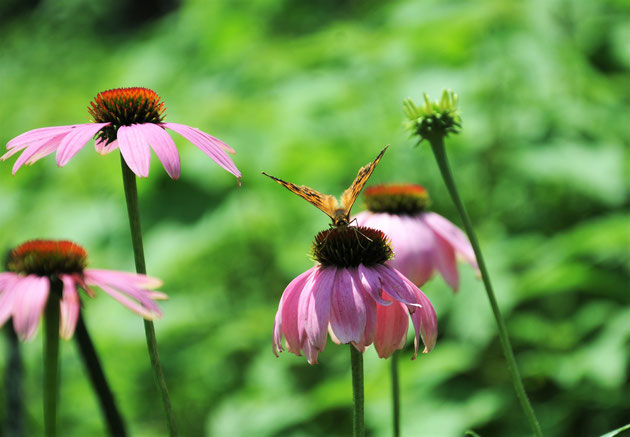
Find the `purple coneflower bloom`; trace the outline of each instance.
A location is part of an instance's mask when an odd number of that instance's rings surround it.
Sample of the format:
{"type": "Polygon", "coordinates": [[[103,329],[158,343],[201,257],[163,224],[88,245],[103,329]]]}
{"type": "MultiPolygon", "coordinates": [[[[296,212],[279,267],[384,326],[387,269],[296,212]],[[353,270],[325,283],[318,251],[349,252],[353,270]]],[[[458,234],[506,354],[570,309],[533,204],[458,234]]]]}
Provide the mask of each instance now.
{"type": "Polygon", "coordinates": [[[24,133],[10,140],[7,145],[8,151],[0,159],[5,160],[18,152],[23,151],[13,166],[13,175],[23,164],[30,164],[56,151],[57,166],[65,166],[68,162],[92,137],[96,136],[95,148],[98,153],[107,154],[118,148],[129,168],[139,177],[148,177],[151,153],[151,147],[171,178],[178,179],[180,174],[180,159],[175,143],[165,129],[170,129],[181,135],[191,142],[223,168],[240,179],[242,175],[226,152],[234,154],[234,150],[218,139],[198,129],[181,124],[164,122],[165,107],[158,94],[151,90],[139,87],[107,90],[98,94],[88,110],[93,119],[92,123],[39,128],[24,133]]]}
{"type": "Polygon", "coordinates": [[[427,297],[411,282],[386,262],[393,255],[386,237],[381,231],[364,227],[340,227],[321,232],[316,236],[312,253],[318,264],[300,275],[289,284],[283,293],[275,319],[273,333],[273,350],[276,355],[283,350],[282,339],[284,335],[287,350],[299,356],[303,352],[311,365],[317,362],[318,353],[324,349],[328,332],[335,343],[352,343],[361,353],[373,342],[379,357],[386,358],[405,345],[410,315],[415,329],[415,358],[418,352],[420,336],[425,344],[424,353],[428,352],[434,347],[437,335],[437,322],[435,312],[427,297]]]}
{"type": "Polygon", "coordinates": [[[0,327],[12,316],[15,331],[22,340],[29,340],[35,333],[41,316],[51,293],[59,293],[60,305],[60,336],[65,339],[71,338],[75,329],[80,309],[79,287],[91,297],[95,296],[91,286],[96,286],[133,311],[147,319],[153,319],[163,315],[153,299],[167,299],[164,293],[152,291],[163,283],[158,279],[144,275],[115,271],[91,269],[85,269],[87,262],[87,255],[84,249],[69,241],[33,240],[24,243],[11,250],[7,264],[9,272],[0,273],[0,327]]]}
{"type": "Polygon", "coordinates": [[[459,277],[456,260],[457,254],[478,270],[474,252],[466,235],[450,221],[436,213],[425,211],[429,202],[428,195],[424,187],[413,184],[392,184],[371,187],[365,190],[364,195],[368,210],[355,215],[359,225],[372,227],[383,231],[390,238],[395,257],[389,263],[417,285],[420,286],[430,279],[436,269],[440,272],[450,287],[456,292],[459,286],[459,277]]]}

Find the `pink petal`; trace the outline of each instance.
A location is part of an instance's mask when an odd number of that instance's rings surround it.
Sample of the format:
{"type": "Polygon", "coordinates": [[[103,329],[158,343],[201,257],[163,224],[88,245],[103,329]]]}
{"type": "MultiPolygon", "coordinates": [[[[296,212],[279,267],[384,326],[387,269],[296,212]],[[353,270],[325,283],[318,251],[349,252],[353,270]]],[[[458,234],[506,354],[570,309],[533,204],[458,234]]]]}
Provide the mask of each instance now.
{"type": "Polygon", "coordinates": [[[425,223],[432,228],[434,232],[443,238],[451,244],[457,253],[458,253],[469,263],[476,269],[478,268],[474,251],[466,234],[460,229],[448,220],[437,213],[428,212],[421,215],[425,223]]]}
{"type": "Polygon", "coordinates": [[[88,123],[90,124],[76,125],[74,129],[67,133],[61,142],[57,150],[57,163],[60,167],[65,166],[74,155],[100,130],[110,123],[88,123]]]}
{"type": "Polygon", "coordinates": [[[365,303],[362,296],[347,269],[343,268],[339,268],[336,273],[333,287],[330,323],[332,330],[341,343],[360,343],[363,334],[365,329],[366,319],[366,312],[365,303]]]}
{"type": "Polygon", "coordinates": [[[303,291],[305,285],[316,268],[312,268],[301,274],[290,282],[284,291],[280,301],[274,324],[274,348],[277,354],[282,350],[281,339],[283,333],[285,337],[287,346],[290,352],[300,355],[300,350],[301,346],[300,339],[300,333],[298,327],[298,306],[300,295],[303,291]]]}
{"type": "Polygon", "coordinates": [[[450,287],[456,292],[458,290],[459,282],[459,276],[457,268],[457,263],[455,249],[450,244],[450,243],[440,236],[436,236],[436,250],[434,256],[436,267],[450,287]]]}
{"type": "Polygon", "coordinates": [[[221,147],[222,149],[231,154],[236,154],[235,150],[217,138],[212,136],[207,133],[196,128],[192,128],[194,129],[205,137],[210,141],[213,142],[221,147]]]}
{"type": "Polygon", "coordinates": [[[48,298],[49,294],[50,283],[48,278],[34,275],[29,275],[16,282],[13,288],[15,294],[14,298],[13,313],[13,322],[15,330],[21,340],[27,340],[33,337],[35,333],[40,319],[48,298]]]}
{"type": "Polygon", "coordinates": [[[174,123],[165,123],[162,125],[176,132],[184,137],[196,146],[223,168],[240,179],[241,178],[241,174],[225,151],[218,145],[209,139],[207,134],[203,134],[199,131],[191,127],[185,125],[174,123]]]}
{"type": "Polygon", "coordinates": [[[312,365],[317,364],[317,361],[319,350],[314,347],[308,340],[306,340],[303,346],[303,350],[304,354],[307,359],[308,363],[312,365]]]}
{"type": "Polygon", "coordinates": [[[382,305],[391,305],[392,302],[382,299],[382,283],[379,274],[372,269],[360,264],[357,269],[349,269],[356,282],[360,284],[365,292],[376,302],[382,305]]]}
{"type": "Polygon", "coordinates": [[[167,172],[172,179],[178,179],[180,175],[180,160],[177,148],[174,142],[168,133],[161,127],[155,124],[150,123],[142,124],[145,136],[155,152],[167,172]]]}
{"type": "Polygon", "coordinates": [[[134,301],[133,301],[117,290],[104,284],[97,285],[104,291],[132,311],[140,315],[148,320],[153,320],[158,317],[161,317],[161,312],[157,311],[152,311],[148,309],[134,301]]]}
{"type": "Polygon", "coordinates": [[[322,351],[325,347],[327,335],[327,331],[330,318],[331,298],[333,286],[337,269],[333,267],[318,267],[316,273],[311,277],[313,281],[311,287],[306,287],[300,298],[298,309],[298,328],[300,332],[304,331],[308,340],[316,349],[322,351]]]}
{"type": "MultiPolygon", "coordinates": [[[[378,304],[366,293],[362,293],[363,298],[366,311],[366,322],[364,331],[360,342],[355,345],[358,350],[362,352],[373,342],[375,337],[377,324],[377,307],[382,305],[378,304]]],[[[392,301],[384,301],[387,302],[390,306],[392,301]]]]}
{"type": "Polygon", "coordinates": [[[416,302],[416,297],[413,290],[409,288],[405,282],[401,278],[405,277],[395,269],[386,264],[384,265],[377,265],[374,267],[379,274],[383,283],[383,290],[395,300],[404,303],[409,307],[410,311],[415,310],[412,308],[420,306],[416,302]]]}
{"type": "Polygon", "coordinates": [[[10,317],[13,311],[15,296],[15,283],[22,278],[17,274],[9,272],[0,273],[0,326],[2,326],[10,317]]]}
{"type": "Polygon", "coordinates": [[[120,274],[125,272],[118,272],[95,270],[89,270],[84,271],[84,277],[86,282],[91,285],[96,285],[133,310],[146,317],[146,313],[150,315],[149,318],[153,319],[157,317],[161,317],[162,313],[157,305],[148,295],[146,291],[134,285],[133,280],[125,280],[120,274]],[[131,302],[125,297],[121,299],[122,294],[118,293],[121,292],[138,301],[143,309],[142,311],[136,311],[137,305],[133,301],[133,308],[126,303],[131,302]]]}
{"type": "Polygon", "coordinates": [[[100,155],[104,155],[108,154],[117,149],[118,149],[118,141],[116,140],[113,141],[107,144],[106,145],[106,141],[105,141],[100,138],[95,141],[95,149],[100,155]]]}
{"type": "Polygon", "coordinates": [[[64,135],[80,125],[67,125],[63,126],[46,127],[31,130],[19,135],[11,140],[7,144],[7,149],[12,149],[17,148],[21,150],[30,144],[34,142],[45,140],[58,135],[64,135]]]}
{"type": "Polygon", "coordinates": [[[378,355],[381,358],[386,358],[390,356],[397,350],[403,347],[406,339],[408,327],[408,320],[409,318],[407,308],[399,302],[394,301],[390,306],[377,305],[377,322],[376,331],[374,339],[374,345],[378,355]]]}
{"type": "Polygon", "coordinates": [[[133,273],[118,271],[98,269],[87,269],[85,272],[91,277],[110,284],[110,285],[119,284],[130,284],[137,288],[148,289],[153,289],[161,287],[163,283],[160,279],[142,274],[133,273]]]}
{"type": "Polygon", "coordinates": [[[136,124],[129,126],[122,126],[118,129],[117,134],[120,151],[125,161],[131,170],[139,177],[147,177],[149,173],[150,161],[150,147],[148,142],[143,124],[136,124]]]}
{"type": "Polygon", "coordinates": [[[422,307],[413,313],[411,317],[415,330],[414,348],[415,348],[413,359],[416,358],[419,347],[419,336],[420,334],[425,346],[423,353],[428,353],[434,348],[436,341],[438,332],[437,319],[435,311],[429,299],[418,289],[416,293],[417,294],[418,300],[422,307]]]}
{"type": "Polygon", "coordinates": [[[58,149],[60,143],[66,134],[62,134],[36,143],[31,143],[24,151],[16,161],[13,167],[12,172],[13,176],[24,163],[31,164],[43,157],[53,152],[58,149]]]}
{"type": "Polygon", "coordinates": [[[70,339],[74,333],[80,310],[80,303],[79,296],[76,289],[76,284],[74,278],[70,275],[61,275],[61,279],[63,283],[63,291],[62,298],[60,301],[60,337],[66,340],[70,339]]]}

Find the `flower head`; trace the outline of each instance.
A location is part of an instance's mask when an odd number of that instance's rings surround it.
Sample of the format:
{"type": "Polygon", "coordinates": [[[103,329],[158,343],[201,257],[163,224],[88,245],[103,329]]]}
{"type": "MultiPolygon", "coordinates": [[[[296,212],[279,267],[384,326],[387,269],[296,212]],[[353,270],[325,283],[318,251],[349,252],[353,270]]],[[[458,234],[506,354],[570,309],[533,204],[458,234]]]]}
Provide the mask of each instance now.
{"type": "Polygon", "coordinates": [[[69,161],[92,137],[96,138],[95,146],[97,153],[106,154],[118,149],[129,167],[138,177],[148,177],[152,148],[171,178],[176,179],[180,176],[180,162],[178,150],[166,129],[174,131],[190,141],[223,168],[240,179],[241,174],[232,161],[227,152],[234,154],[234,150],[218,139],[198,129],[181,124],[165,122],[165,107],[158,94],[151,90],[139,87],[113,89],[99,93],[90,104],[88,111],[93,119],[92,123],[39,128],[24,133],[10,140],[7,146],[8,151],[0,159],[5,160],[18,152],[23,151],[13,166],[13,175],[23,164],[30,164],[56,151],[57,164],[61,167],[66,165],[69,161]]]}
{"type": "Polygon", "coordinates": [[[389,263],[417,285],[420,286],[430,279],[436,269],[440,272],[448,284],[456,291],[459,285],[459,277],[456,260],[457,254],[478,270],[478,268],[473,250],[467,237],[462,231],[444,217],[426,210],[430,202],[428,194],[422,186],[411,184],[389,184],[370,187],[364,191],[364,196],[368,210],[357,214],[355,218],[361,226],[369,226],[380,230],[389,236],[395,256],[389,263]]]}
{"type": "Polygon", "coordinates": [[[461,127],[461,118],[457,109],[458,96],[449,90],[444,90],[439,101],[431,102],[426,94],[424,94],[424,105],[418,106],[409,98],[403,102],[403,107],[407,117],[406,128],[416,135],[420,137],[420,141],[434,137],[445,137],[452,133],[457,134],[461,127]]]}
{"type": "Polygon", "coordinates": [[[304,353],[309,363],[313,364],[317,362],[318,353],[325,348],[328,332],[335,343],[351,343],[361,352],[373,343],[380,358],[389,357],[394,351],[403,347],[405,343],[410,316],[416,332],[414,359],[418,351],[421,336],[425,346],[424,352],[429,352],[434,346],[437,335],[437,322],[434,309],[424,294],[412,283],[386,262],[393,255],[383,232],[364,227],[339,227],[320,232],[316,237],[313,247],[313,255],[319,264],[300,275],[289,284],[283,293],[275,319],[273,333],[273,349],[276,356],[283,350],[282,339],[284,335],[287,350],[297,355],[304,353]]]}
{"type": "Polygon", "coordinates": [[[65,339],[71,338],[74,332],[80,309],[79,289],[83,289],[90,297],[95,296],[91,286],[98,286],[105,292],[133,311],[147,319],[153,319],[163,314],[153,300],[166,298],[166,294],[156,291],[150,291],[162,285],[160,280],[144,275],[105,270],[87,269],[87,253],[83,248],[70,241],[42,240],[31,240],[10,250],[6,264],[9,271],[0,273],[0,327],[12,316],[15,330],[23,341],[29,339],[34,335],[46,304],[52,292],[59,294],[55,297],[60,299],[60,336],[65,339]]]}

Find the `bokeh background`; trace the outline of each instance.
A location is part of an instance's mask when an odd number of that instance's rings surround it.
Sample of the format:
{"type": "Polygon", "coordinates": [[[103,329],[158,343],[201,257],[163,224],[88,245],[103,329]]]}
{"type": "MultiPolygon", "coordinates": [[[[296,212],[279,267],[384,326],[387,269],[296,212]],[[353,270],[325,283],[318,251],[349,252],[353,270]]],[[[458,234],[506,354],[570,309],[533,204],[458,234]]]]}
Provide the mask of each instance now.
{"type": "MultiPolygon", "coordinates": [[[[0,1],[0,144],[33,127],[88,122],[87,105],[99,91],[122,86],[143,86],[156,90],[167,104],[167,120],[196,126],[224,140],[238,150],[234,160],[244,175],[242,186],[193,146],[174,134],[182,159],[182,179],[171,181],[154,156],[149,179],[138,181],[149,273],[162,278],[170,300],[162,304],[165,316],[156,325],[161,354],[182,436],[344,436],[350,434],[351,390],[347,348],[330,343],[315,367],[288,352],[275,359],[271,351],[271,327],[281,293],[291,279],[313,265],[307,254],[314,234],[327,227],[327,217],[260,174],[261,170],[338,195],[386,143],[391,145],[370,182],[406,181],[424,184],[432,195],[434,210],[460,224],[427,146],[416,147],[402,127],[402,99],[409,96],[419,101],[423,91],[436,98],[445,86],[460,94],[464,130],[446,144],[461,190],[480,237],[529,394],[547,436],[596,436],[630,422],[630,250],[629,203],[630,4],[624,0],[446,1],[302,0],[178,1],[4,0],[0,1]]],[[[461,436],[469,428],[484,436],[524,436],[529,432],[510,383],[485,292],[469,267],[461,265],[462,286],[455,296],[437,276],[422,288],[437,308],[440,333],[436,350],[413,361],[408,347],[401,356],[403,436],[461,436]]],[[[66,238],[86,247],[93,267],[134,270],[117,152],[101,158],[90,144],[61,170],[51,156],[10,176],[15,157],[0,166],[0,247],[4,250],[30,238],[66,238]]],[[[166,432],[148,360],[141,319],[101,294],[85,303],[85,317],[132,436],[159,436],[166,432]]],[[[60,424],[64,436],[105,435],[104,424],[73,342],[63,343],[60,424]]],[[[367,427],[371,436],[391,435],[389,364],[370,349],[365,355],[367,427]]],[[[42,434],[41,334],[21,348],[25,367],[24,390],[28,435],[42,434]]],[[[1,336],[0,371],[6,368],[7,341],[1,336]]],[[[6,408],[2,401],[0,415],[5,424],[6,408]]]]}

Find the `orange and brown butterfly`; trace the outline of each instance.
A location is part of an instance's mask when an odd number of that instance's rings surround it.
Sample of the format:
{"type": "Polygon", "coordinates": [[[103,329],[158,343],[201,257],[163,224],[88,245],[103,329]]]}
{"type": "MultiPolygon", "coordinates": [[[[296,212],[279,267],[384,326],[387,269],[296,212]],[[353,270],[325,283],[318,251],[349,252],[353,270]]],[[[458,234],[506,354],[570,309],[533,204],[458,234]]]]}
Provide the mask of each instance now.
{"type": "Polygon", "coordinates": [[[334,196],[323,194],[304,185],[298,186],[294,184],[280,179],[263,172],[261,173],[274,180],[295,194],[303,198],[328,215],[332,220],[332,227],[339,227],[348,226],[350,221],[350,213],[351,209],[362,189],[373,172],[388,147],[387,145],[373,161],[367,164],[359,170],[357,176],[351,186],[343,192],[340,203],[334,196]]]}

